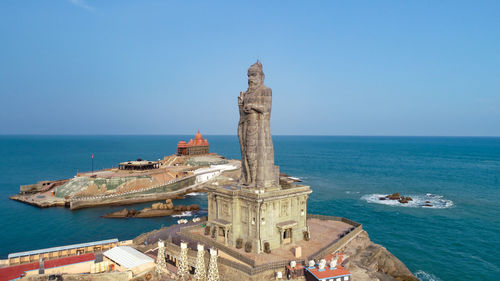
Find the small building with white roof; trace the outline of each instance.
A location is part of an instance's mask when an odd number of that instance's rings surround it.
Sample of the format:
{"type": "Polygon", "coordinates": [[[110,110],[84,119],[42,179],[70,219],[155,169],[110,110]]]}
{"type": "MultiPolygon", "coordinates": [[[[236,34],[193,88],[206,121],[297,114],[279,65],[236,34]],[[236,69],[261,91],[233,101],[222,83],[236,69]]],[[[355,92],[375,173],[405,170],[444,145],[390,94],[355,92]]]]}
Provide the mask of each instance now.
{"type": "Polygon", "coordinates": [[[145,271],[152,269],[155,265],[154,259],[133,248],[129,246],[119,246],[111,249],[103,253],[104,259],[110,262],[110,264],[115,265],[113,269],[119,271],[125,271],[130,270],[135,275],[145,271]]]}

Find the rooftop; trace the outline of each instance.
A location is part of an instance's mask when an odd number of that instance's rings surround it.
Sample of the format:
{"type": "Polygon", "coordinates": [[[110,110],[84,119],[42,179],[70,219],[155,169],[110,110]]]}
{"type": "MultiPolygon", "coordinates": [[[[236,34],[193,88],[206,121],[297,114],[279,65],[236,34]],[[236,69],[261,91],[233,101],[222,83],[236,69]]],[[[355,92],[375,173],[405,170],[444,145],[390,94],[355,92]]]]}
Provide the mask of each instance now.
{"type": "Polygon", "coordinates": [[[39,268],[39,262],[33,262],[35,263],[31,263],[19,265],[0,268],[0,281],[4,281],[16,279],[18,278],[26,271],[34,270],[39,268]]]}
{"type": "Polygon", "coordinates": [[[94,253],[86,253],[88,254],[84,254],[75,256],[67,257],[56,259],[44,261],[44,266],[46,269],[51,268],[63,266],[77,263],[91,261],[95,260],[95,256],[94,253]]]}
{"type": "Polygon", "coordinates": [[[129,165],[138,166],[147,165],[157,163],[159,162],[155,161],[142,160],[140,161],[132,161],[122,162],[118,164],[121,165],[129,165]]]}
{"type": "Polygon", "coordinates": [[[103,253],[104,256],[112,260],[116,263],[128,269],[136,267],[150,262],[154,262],[154,259],[129,246],[118,246],[120,247],[115,247],[103,253]]]}
{"type": "Polygon", "coordinates": [[[333,278],[347,276],[352,274],[344,268],[340,266],[339,266],[335,268],[330,268],[327,264],[323,270],[322,270],[317,267],[318,266],[312,267],[306,267],[306,270],[312,274],[313,276],[319,280],[325,280],[328,278],[333,278]]]}
{"type": "MultiPolygon", "coordinates": [[[[40,268],[40,263],[38,262],[31,263],[0,268],[0,281],[18,279],[24,272],[29,271],[36,270],[40,268]]],[[[45,269],[58,267],[77,263],[91,261],[95,260],[95,257],[93,253],[89,253],[87,254],[73,256],[44,261],[44,267],[45,269]]]]}
{"type": "Polygon", "coordinates": [[[17,257],[27,256],[52,252],[71,249],[78,248],[93,246],[94,246],[111,243],[117,243],[119,239],[113,238],[115,239],[111,239],[99,241],[85,243],[75,244],[63,246],[49,248],[34,250],[22,252],[12,253],[8,255],[9,259],[17,257]]]}

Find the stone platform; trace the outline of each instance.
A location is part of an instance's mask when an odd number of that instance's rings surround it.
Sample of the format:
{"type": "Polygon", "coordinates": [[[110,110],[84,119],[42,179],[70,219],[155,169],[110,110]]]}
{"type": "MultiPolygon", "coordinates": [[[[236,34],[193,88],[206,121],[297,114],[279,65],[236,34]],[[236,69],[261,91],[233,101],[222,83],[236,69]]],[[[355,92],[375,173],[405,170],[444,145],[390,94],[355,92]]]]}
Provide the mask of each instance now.
{"type": "MultiPolygon", "coordinates": [[[[240,254],[253,260],[256,266],[268,263],[287,261],[298,259],[306,259],[310,256],[327,247],[339,239],[340,235],[354,226],[352,225],[341,221],[327,220],[321,220],[317,218],[310,218],[306,220],[310,230],[311,236],[309,241],[301,240],[286,245],[281,248],[272,250],[270,254],[264,253],[247,253],[243,248],[237,249],[234,247],[229,247],[233,250],[240,254]],[[301,246],[302,255],[298,258],[294,257],[293,248],[301,246]]],[[[245,263],[230,253],[224,252],[224,242],[212,238],[208,235],[204,235],[204,229],[200,226],[187,230],[196,236],[202,236],[206,238],[202,240],[210,239],[214,242],[213,246],[219,249],[219,255],[222,257],[232,261],[244,264],[245,263]]]]}

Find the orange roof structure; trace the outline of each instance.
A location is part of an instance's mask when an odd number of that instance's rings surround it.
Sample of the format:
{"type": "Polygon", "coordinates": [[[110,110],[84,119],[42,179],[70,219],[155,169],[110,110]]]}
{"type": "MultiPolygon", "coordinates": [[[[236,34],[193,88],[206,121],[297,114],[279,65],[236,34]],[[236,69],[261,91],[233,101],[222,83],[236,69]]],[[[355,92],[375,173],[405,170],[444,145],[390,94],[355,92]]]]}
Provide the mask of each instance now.
{"type": "Polygon", "coordinates": [[[336,258],[337,259],[337,263],[336,267],[332,268],[327,264],[325,265],[324,269],[319,269],[319,266],[309,267],[306,268],[308,272],[312,274],[317,280],[329,280],[334,278],[347,276],[351,276],[350,272],[342,266],[343,258],[343,253],[335,253],[335,255],[329,254],[325,257],[325,261],[330,261],[336,258]]]}
{"type": "Polygon", "coordinates": [[[318,267],[309,268],[309,266],[307,269],[313,276],[319,280],[325,280],[330,278],[334,278],[351,275],[351,273],[344,268],[340,266],[335,267],[337,268],[331,269],[327,264],[323,270],[318,269],[318,267]]]}
{"type": "Polygon", "coordinates": [[[203,137],[199,130],[198,130],[193,141],[191,138],[187,144],[185,141],[179,141],[177,147],[180,148],[185,148],[195,146],[208,146],[209,144],[207,139],[203,139],[203,137]]]}

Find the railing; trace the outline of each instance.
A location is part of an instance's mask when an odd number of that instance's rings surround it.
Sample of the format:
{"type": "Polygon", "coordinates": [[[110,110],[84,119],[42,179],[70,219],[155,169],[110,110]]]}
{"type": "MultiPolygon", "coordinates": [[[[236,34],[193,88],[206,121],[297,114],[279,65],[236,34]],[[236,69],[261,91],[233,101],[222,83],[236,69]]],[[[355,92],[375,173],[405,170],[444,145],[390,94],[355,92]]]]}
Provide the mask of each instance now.
{"type": "MultiPolygon", "coordinates": [[[[200,226],[202,223],[184,227],[180,229],[181,235],[186,237],[195,241],[199,241],[211,247],[213,247],[237,259],[244,263],[235,262],[219,256],[218,261],[222,264],[250,275],[255,275],[270,270],[282,269],[289,264],[291,260],[285,260],[277,262],[267,263],[261,265],[255,266],[255,260],[248,257],[231,248],[221,244],[210,238],[203,235],[195,234],[189,231],[200,226]]],[[[337,251],[353,238],[359,234],[362,230],[362,225],[354,221],[342,217],[308,214],[307,218],[314,218],[322,220],[328,220],[341,221],[353,226],[348,233],[345,234],[320,250],[304,259],[293,259],[299,264],[305,265],[307,260],[318,259],[323,258],[329,254],[337,251]]],[[[171,243],[166,243],[166,249],[178,253],[181,247],[171,243]]],[[[191,259],[196,256],[196,252],[189,249],[187,254],[194,256],[189,258],[191,259]]]]}
{"type": "MultiPolygon", "coordinates": [[[[230,260],[219,256],[218,258],[218,262],[233,269],[238,270],[249,275],[253,275],[269,270],[282,268],[289,264],[289,261],[284,261],[269,263],[254,267],[230,260]]],[[[170,254],[174,254],[177,258],[180,253],[180,246],[170,243],[166,243],[165,248],[170,254]]],[[[195,262],[197,253],[189,248],[188,250],[188,263],[191,263],[192,266],[195,266],[195,262]]],[[[217,249],[226,253],[228,252],[217,244],[217,249]]],[[[304,265],[305,260],[297,260],[297,263],[303,263],[304,265]]],[[[206,261],[208,265],[208,258],[206,261]]]]}
{"type": "Polygon", "coordinates": [[[218,257],[218,262],[231,268],[234,269],[238,270],[245,273],[249,275],[252,275],[253,273],[253,268],[243,264],[229,260],[222,257],[218,257]]]}
{"type": "Polygon", "coordinates": [[[189,232],[189,230],[195,228],[199,226],[199,225],[195,225],[181,228],[180,232],[185,236],[196,241],[198,240],[205,244],[206,244],[212,247],[217,248],[226,253],[247,264],[252,267],[256,266],[255,265],[255,261],[248,257],[231,248],[216,242],[212,239],[207,237],[189,232]]]}
{"type": "Polygon", "coordinates": [[[331,253],[338,251],[342,247],[349,241],[356,236],[362,231],[362,225],[356,222],[342,217],[328,216],[322,215],[308,214],[308,218],[314,218],[322,220],[330,220],[341,221],[348,224],[353,225],[354,229],[349,229],[349,232],[345,234],[341,237],[337,239],[322,249],[313,254],[308,257],[309,260],[322,258],[331,253]]]}

